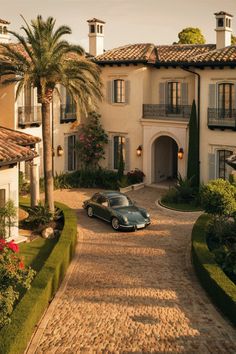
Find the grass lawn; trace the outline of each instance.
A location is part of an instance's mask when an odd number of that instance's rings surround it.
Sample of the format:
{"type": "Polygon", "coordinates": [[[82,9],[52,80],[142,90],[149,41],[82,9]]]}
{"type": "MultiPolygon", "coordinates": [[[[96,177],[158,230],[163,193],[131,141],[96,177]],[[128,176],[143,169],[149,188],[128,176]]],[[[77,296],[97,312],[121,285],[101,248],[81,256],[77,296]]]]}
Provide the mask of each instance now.
{"type": "Polygon", "coordinates": [[[165,207],[171,209],[179,211],[193,212],[196,211],[202,211],[202,208],[200,206],[196,206],[188,203],[169,203],[161,201],[160,204],[165,207]]]}
{"type": "Polygon", "coordinates": [[[44,264],[57,242],[57,239],[44,239],[40,237],[38,237],[38,238],[29,243],[23,243],[19,245],[20,250],[20,254],[23,258],[24,259],[24,263],[26,266],[30,266],[35,270],[38,272],[43,266],[44,264]]]}

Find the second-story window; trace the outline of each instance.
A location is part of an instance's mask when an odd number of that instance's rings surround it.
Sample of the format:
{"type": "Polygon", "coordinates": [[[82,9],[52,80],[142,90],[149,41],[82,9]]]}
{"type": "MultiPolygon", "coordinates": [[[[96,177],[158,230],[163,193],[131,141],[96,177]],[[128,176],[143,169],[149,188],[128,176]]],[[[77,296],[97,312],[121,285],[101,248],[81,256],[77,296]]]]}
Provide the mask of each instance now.
{"type": "Polygon", "coordinates": [[[234,85],[231,83],[222,83],[218,85],[218,102],[219,116],[222,118],[232,117],[232,111],[234,104],[234,95],[235,97],[234,89],[234,85]]]}
{"type": "Polygon", "coordinates": [[[168,109],[169,113],[177,114],[180,113],[181,95],[181,86],[180,82],[168,82],[168,109]]]}
{"type": "Polygon", "coordinates": [[[114,81],[114,102],[117,103],[125,103],[125,80],[119,79],[115,80],[114,81]]]}

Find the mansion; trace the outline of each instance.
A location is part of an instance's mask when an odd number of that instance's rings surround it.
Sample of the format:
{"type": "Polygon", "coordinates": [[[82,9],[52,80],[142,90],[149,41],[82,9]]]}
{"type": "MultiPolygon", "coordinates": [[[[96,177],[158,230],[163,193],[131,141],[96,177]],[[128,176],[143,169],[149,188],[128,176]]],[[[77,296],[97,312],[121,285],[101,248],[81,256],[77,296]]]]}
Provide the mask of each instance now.
{"type": "MultiPolygon", "coordinates": [[[[190,45],[158,45],[147,43],[126,45],[115,49],[104,51],[104,34],[105,22],[95,18],[88,20],[89,30],[89,57],[100,66],[102,79],[104,86],[104,99],[99,105],[101,122],[109,137],[109,143],[106,147],[106,158],[103,162],[103,167],[114,170],[118,168],[118,156],[122,145],[126,171],[138,168],[145,173],[145,184],[150,184],[175,179],[179,172],[184,178],[186,174],[188,155],[188,128],[192,102],[196,100],[199,126],[199,147],[200,179],[202,183],[215,178],[227,178],[232,169],[225,163],[225,159],[236,152],[236,46],[231,46],[232,15],[222,11],[215,14],[216,20],[216,44],[190,45]]],[[[60,99],[55,94],[51,107],[51,117],[53,156],[53,171],[54,175],[75,170],[78,166],[75,150],[75,146],[79,123],[86,119],[78,113],[79,109],[63,87],[59,87],[60,99]]],[[[38,102],[36,88],[25,87],[20,96],[15,100],[16,86],[0,87],[0,126],[30,134],[39,138],[35,148],[39,157],[34,159],[34,175],[38,178],[43,175],[42,160],[42,149],[41,108],[38,102]]],[[[0,19],[0,42],[9,43],[8,22],[0,19]]],[[[28,180],[30,175],[30,163],[20,162],[20,167],[28,180]]]]}

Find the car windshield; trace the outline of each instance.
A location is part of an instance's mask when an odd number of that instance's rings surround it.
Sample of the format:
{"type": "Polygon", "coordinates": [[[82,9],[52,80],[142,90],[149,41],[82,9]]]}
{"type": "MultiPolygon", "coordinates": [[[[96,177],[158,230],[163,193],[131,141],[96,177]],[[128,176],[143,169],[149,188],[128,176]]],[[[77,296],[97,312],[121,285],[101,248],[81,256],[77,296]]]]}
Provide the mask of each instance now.
{"type": "Polygon", "coordinates": [[[110,207],[113,208],[124,207],[133,205],[133,204],[130,199],[125,196],[116,196],[118,197],[114,197],[110,198],[110,207]]]}

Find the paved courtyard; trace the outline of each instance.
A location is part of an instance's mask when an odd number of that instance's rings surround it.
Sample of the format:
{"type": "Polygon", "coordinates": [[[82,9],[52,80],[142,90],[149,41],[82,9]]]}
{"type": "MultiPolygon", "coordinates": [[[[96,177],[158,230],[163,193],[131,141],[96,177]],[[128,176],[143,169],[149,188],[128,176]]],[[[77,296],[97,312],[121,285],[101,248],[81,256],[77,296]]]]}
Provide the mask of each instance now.
{"type": "Polygon", "coordinates": [[[89,219],[81,207],[82,201],[95,192],[90,190],[77,190],[55,191],[55,198],[77,210],[78,220],[78,245],[75,259],[69,269],[66,281],[49,308],[27,353],[47,354],[56,353],[76,354],[81,353],[212,353],[236,353],[236,331],[216,310],[195,277],[190,261],[190,239],[192,226],[199,214],[193,213],[177,213],[160,208],[155,203],[161,193],[156,189],[147,188],[128,193],[139,205],[148,208],[153,222],[149,228],[135,232],[114,232],[109,225],[97,219],[89,219]]]}

